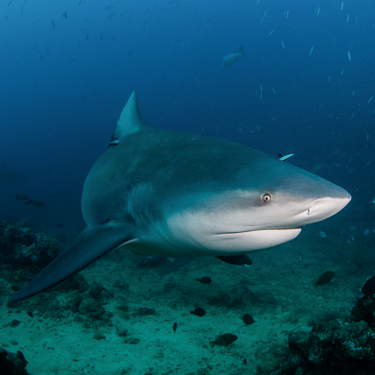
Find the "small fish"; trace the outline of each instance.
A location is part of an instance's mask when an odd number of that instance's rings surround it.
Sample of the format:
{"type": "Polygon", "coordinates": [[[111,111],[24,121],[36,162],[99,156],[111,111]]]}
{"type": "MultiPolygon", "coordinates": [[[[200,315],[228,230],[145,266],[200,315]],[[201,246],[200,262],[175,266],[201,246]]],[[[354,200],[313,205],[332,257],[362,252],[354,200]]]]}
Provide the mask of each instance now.
{"type": "Polygon", "coordinates": [[[265,12],[260,22],[261,25],[262,23],[265,18],[267,11],[266,9],[265,12]]]}
{"type": "Polygon", "coordinates": [[[317,288],[318,285],[324,285],[329,283],[332,279],[334,275],[334,272],[332,271],[327,271],[322,274],[321,275],[318,280],[314,285],[314,288],[317,288]]]}
{"type": "Polygon", "coordinates": [[[173,325],[173,329],[174,333],[176,333],[177,325],[176,321],[173,325]]]}
{"type": "Polygon", "coordinates": [[[22,200],[22,201],[26,200],[30,200],[28,196],[26,195],[28,194],[23,193],[18,195],[16,193],[16,200],[22,200]]]}
{"type": "Polygon", "coordinates": [[[351,55],[349,50],[348,53],[348,57],[349,61],[353,61],[351,59],[351,55]]]}
{"type": "Polygon", "coordinates": [[[310,55],[311,56],[313,52],[314,47],[312,45],[310,52],[309,56],[310,55]]]}
{"type": "Polygon", "coordinates": [[[279,159],[281,161],[285,161],[289,159],[293,156],[295,155],[293,154],[284,155],[284,156],[280,153],[278,153],[279,159]]]}
{"type": "Polygon", "coordinates": [[[196,308],[192,311],[190,311],[190,314],[193,314],[197,316],[202,317],[206,314],[205,310],[202,308],[196,308]]]}
{"type": "Polygon", "coordinates": [[[210,277],[203,277],[196,280],[199,281],[201,283],[205,284],[209,284],[213,281],[212,280],[210,277]]]}
{"type": "Polygon", "coordinates": [[[231,65],[235,62],[241,57],[245,57],[243,47],[241,46],[238,52],[234,52],[228,55],[223,58],[223,64],[221,64],[225,67],[227,67],[231,65]]]}
{"type": "Polygon", "coordinates": [[[39,207],[46,206],[46,203],[45,202],[41,200],[37,200],[33,201],[31,199],[30,203],[34,205],[39,207]]]}
{"type": "Polygon", "coordinates": [[[238,336],[235,335],[230,333],[226,333],[217,337],[214,341],[210,341],[209,344],[211,347],[212,348],[216,345],[223,346],[227,347],[238,339],[238,336]]]}
{"type": "Polygon", "coordinates": [[[247,359],[245,359],[247,358],[243,359],[243,364],[246,365],[247,365],[247,359]]]}
{"type": "Polygon", "coordinates": [[[320,231],[318,235],[320,236],[318,237],[324,238],[328,237],[327,236],[325,232],[324,231],[320,231]]]}
{"type": "Polygon", "coordinates": [[[285,49],[285,46],[283,41],[281,41],[281,46],[282,44],[283,49],[285,49]]]}
{"type": "Polygon", "coordinates": [[[115,140],[113,141],[112,141],[108,144],[105,146],[109,148],[112,147],[113,147],[119,144],[119,140],[115,140]]]}
{"type": "Polygon", "coordinates": [[[27,311],[27,315],[31,317],[34,317],[34,315],[31,311],[27,311]]]}
{"type": "Polygon", "coordinates": [[[268,36],[271,36],[274,30],[273,27],[268,34],[268,36]]]}
{"type": "Polygon", "coordinates": [[[366,296],[373,296],[371,295],[375,294],[375,276],[372,277],[366,281],[361,290],[362,293],[366,296]]]}
{"type": "Polygon", "coordinates": [[[59,228],[63,228],[64,226],[62,223],[58,223],[57,225],[59,228]]]}
{"type": "Polygon", "coordinates": [[[252,316],[251,316],[248,314],[244,314],[242,318],[243,322],[247,325],[251,325],[251,324],[255,323],[255,321],[252,316]]]}
{"type": "Polygon", "coordinates": [[[54,30],[55,28],[55,23],[53,19],[52,20],[52,26],[54,30]]]}
{"type": "Polygon", "coordinates": [[[62,16],[63,17],[67,20],[67,12],[65,11],[62,16]]]}

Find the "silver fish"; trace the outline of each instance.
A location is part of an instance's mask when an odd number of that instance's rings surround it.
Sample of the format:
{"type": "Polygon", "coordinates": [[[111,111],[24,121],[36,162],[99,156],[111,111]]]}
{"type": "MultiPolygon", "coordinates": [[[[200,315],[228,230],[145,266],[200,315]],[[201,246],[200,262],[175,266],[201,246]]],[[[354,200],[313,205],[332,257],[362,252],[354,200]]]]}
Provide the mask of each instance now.
{"type": "Polygon", "coordinates": [[[235,62],[241,57],[245,57],[243,47],[241,46],[238,52],[234,52],[228,55],[223,58],[223,66],[226,67],[230,66],[231,65],[235,62]]]}

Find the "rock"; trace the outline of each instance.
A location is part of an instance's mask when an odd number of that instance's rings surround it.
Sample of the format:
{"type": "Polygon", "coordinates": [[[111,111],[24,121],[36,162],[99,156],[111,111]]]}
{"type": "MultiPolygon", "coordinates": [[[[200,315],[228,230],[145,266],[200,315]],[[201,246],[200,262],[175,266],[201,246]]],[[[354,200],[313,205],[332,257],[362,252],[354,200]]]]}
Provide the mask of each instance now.
{"type": "Polygon", "coordinates": [[[365,296],[357,301],[356,306],[352,309],[351,313],[351,317],[354,321],[359,322],[360,320],[364,320],[374,331],[375,329],[375,300],[370,296],[365,296]]]}
{"type": "Polygon", "coordinates": [[[129,344],[137,344],[141,341],[140,340],[139,338],[125,338],[124,341],[124,343],[129,344]]]}
{"type": "Polygon", "coordinates": [[[15,327],[19,326],[21,323],[21,321],[14,319],[13,319],[10,324],[10,327],[14,328],[15,327]]]}
{"type": "Polygon", "coordinates": [[[155,313],[155,309],[153,308],[143,307],[139,307],[137,311],[137,315],[141,315],[143,316],[150,315],[154,315],[155,313]]]}
{"type": "Polygon", "coordinates": [[[113,287],[115,287],[122,290],[126,291],[129,290],[130,285],[126,282],[123,280],[122,280],[119,279],[114,282],[113,287]]]}
{"type": "Polygon", "coordinates": [[[118,307],[116,308],[124,312],[128,312],[129,311],[129,307],[126,303],[125,301],[120,301],[117,305],[116,307],[118,307]]]}
{"type": "Polygon", "coordinates": [[[291,332],[288,337],[289,347],[296,351],[300,350],[304,353],[306,352],[308,345],[309,338],[309,334],[306,332],[291,332]]]}
{"type": "Polygon", "coordinates": [[[92,298],[85,298],[87,299],[83,299],[79,306],[78,310],[80,314],[85,315],[89,314],[93,317],[99,317],[104,314],[105,310],[102,305],[100,305],[97,301],[92,298]]]}
{"type": "Polygon", "coordinates": [[[261,304],[274,305],[274,306],[278,305],[277,299],[276,298],[270,291],[266,290],[260,290],[262,291],[257,291],[254,295],[257,302],[261,304]]]}
{"type": "Polygon", "coordinates": [[[4,348],[0,348],[0,366],[1,374],[8,375],[28,375],[28,372],[26,370],[27,362],[22,352],[18,351],[17,353],[13,353],[7,352],[4,348]]]}
{"type": "Polygon", "coordinates": [[[80,305],[83,299],[82,295],[80,293],[78,290],[73,290],[65,296],[66,307],[68,307],[69,308],[71,312],[75,313],[78,312],[79,308],[80,305]]]}
{"type": "Polygon", "coordinates": [[[209,304],[216,306],[225,306],[229,308],[237,308],[249,305],[254,305],[257,301],[255,294],[246,286],[240,286],[230,290],[228,293],[222,291],[219,295],[209,299],[209,304]]]}
{"type": "Polygon", "coordinates": [[[335,374],[358,375],[372,375],[375,364],[375,354],[372,350],[375,346],[375,334],[365,321],[354,322],[341,319],[335,319],[327,322],[314,325],[312,331],[308,334],[301,332],[294,332],[290,333],[288,338],[291,351],[291,356],[287,364],[284,364],[283,369],[285,374],[309,374],[313,375],[324,374],[331,375],[335,374]]]}
{"type": "Polygon", "coordinates": [[[107,289],[103,287],[100,283],[96,282],[93,282],[90,286],[89,293],[92,298],[98,301],[99,300],[107,300],[109,299],[114,296],[110,293],[109,293],[107,289]]]}
{"type": "Polygon", "coordinates": [[[39,233],[33,234],[33,239],[33,243],[28,246],[22,243],[30,243],[23,238],[25,235],[30,236],[32,235],[28,232],[29,228],[19,228],[20,231],[24,230],[25,232],[18,238],[18,242],[23,245],[19,246],[15,246],[14,253],[14,261],[27,265],[33,265],[38,272],[58,256],[59,252],[59,246],[56,240],[43,233],[39,233]]]}
{"type": "Polygon", "coordinates": [[[89,285],[84,276],[79,273],[78,273],[71,276],[67,279],[62,282],[58,285],[58,290],[61,292],[69,292],[75,290],[82,294],[83,293],[89,289],[89,285]]]}
{"type": "Polygon", "coordinates": [[[125,326],[119,323],[115,326],[117,335],[120,337],[124,337],[127,336],[129,331],[128,330],[125,326]]]}
{"type": "Polygon", "coordinates": [[[94,333],[93,339],[100,340],[105,340],[106,338],[104,334],[100,333],[96,333],[95,335],[94,333]]]}

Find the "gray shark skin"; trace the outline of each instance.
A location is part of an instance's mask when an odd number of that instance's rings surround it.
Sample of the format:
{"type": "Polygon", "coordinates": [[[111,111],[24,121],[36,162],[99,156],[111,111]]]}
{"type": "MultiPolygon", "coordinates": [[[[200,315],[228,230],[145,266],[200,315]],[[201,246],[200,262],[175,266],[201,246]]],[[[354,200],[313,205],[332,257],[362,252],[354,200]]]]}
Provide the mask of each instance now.
{"type": "Polygon", "coordinates": [[[87,227],[75,242],[46,267],[27,285],[11,297],[10,301],[17,301],[34,295],[58,283],[114,249],[120,247],[142,254],[184,257],[239,255],[268,248],[294,239],[300,232],[302,226],[325,219],[335,214],[347,205],[351,198],[345,190],[313,174],[251,148],[223,140],[183,132],[153,129],[146,126],[141,118],[135,92],[133,92],[122,113],[111,140],[110,147],[99,157],[86,178],[82,196],[82,211],[87,227]]]}
{"type": "Polygon", "coordinates": [[[228,67],[238,60],[241,57],[245,57],[243,47],[241,46],[238,52],[234,52],[228,55],[223,58],[223,64],[221,64],[225,67],[228,67]]]}

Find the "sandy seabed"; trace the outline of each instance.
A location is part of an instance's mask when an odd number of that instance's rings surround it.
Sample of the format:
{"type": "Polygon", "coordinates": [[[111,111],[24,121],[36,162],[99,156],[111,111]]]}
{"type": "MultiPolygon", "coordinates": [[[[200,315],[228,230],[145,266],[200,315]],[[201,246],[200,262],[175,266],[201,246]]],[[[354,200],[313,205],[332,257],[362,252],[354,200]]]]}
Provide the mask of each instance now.
{"type": "Polygon", "coordinates": [[[72,374],[110,375],[119,374],[198,374],[246,374],[269,373],[277,367],[277,353],[284,351],[288,344],[287,335],[290,331],[310,331],[312,322],[318,315],[331,310],[347,310],[351,308],[361,286],[371,274],[372,267],[364,253],[342,240],[323,238],[310,234],[287,244],[253,255],[254,264],[250,267],[234,266],[205,258],[195,261],[169,275],[162,277],[158,276],[158,268],[140,267],[141,256],[122,251],[110,254],[84,270],[82,274],[89,284],[95,281],[103,285],[113,296],[102,305],[106,311],[112,312],[111,324],[85,324],[85,317],[66,309],[63,293],[56,297],[61,308],[61,317],[49,316],[48,311],[39,312],[37,303],[31,304],[34,317],[27,316],[27,312],[34,297],[11,307],[6,304],[12,292],[9,285],[4,279],[0,280],[7,293],[1,295],[0,316],[0,346],[11,352],[22,351],[28,361],[27,370],[31,375],[72,374]],[[231,333],[238,336],[238,340],[227,347],[210,347],[209,342],[222,333],[231,333]],[[316,289],[312,286],[326,269],[334,271],[336,275],[331,282],[316,289]],[[256,323],[246,326],[241,319],[244,313],[252,315],[256,323]],[[129,283],[129,288],[124,291],[113,286],[116,279],[129,283]],[[190,313],[197,306],[204,308],[207,314],[201,318],[190,313]],[[140,307],[155,308],[155,314],[141,315],[137,313],[140,307]],[[127,313],[118,309],[120,295],[130,309],[127,313]],[[212,277],[212,283],[208,285],[199,283],[196,279],[204,276],[212,277]],[[118,325],[128,329],[126,337],[119,336],[118,325]],[[13,319],[22,322],[17,326],[10,326],[13,319]],[[172,328],[176,321],[177,328],[175,333],[172,328]]]}

